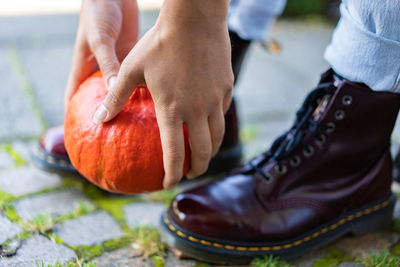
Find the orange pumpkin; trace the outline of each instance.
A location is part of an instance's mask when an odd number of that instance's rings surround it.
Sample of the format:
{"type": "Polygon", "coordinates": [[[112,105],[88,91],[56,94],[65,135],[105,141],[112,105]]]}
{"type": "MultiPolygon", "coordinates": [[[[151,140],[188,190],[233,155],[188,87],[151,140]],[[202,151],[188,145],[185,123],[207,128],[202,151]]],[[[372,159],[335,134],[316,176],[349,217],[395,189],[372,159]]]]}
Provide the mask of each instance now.
{"type": "MultiPolygon", "coordinates": [[[[128,194],[148,192],[162,189],[162,181],[164,174],[162,150],[159,131],[155,114],[154,104],[147,87],[137,87],[119,114],[109,122],[98,125],[93,122],[94,114],[106,96],[107,92],[101,73],[96,72],[81,84],[69,103],[65,119],[65,145],[72,164],[83,176],[98,186],[109,191],[128,194]]],[[[184,126],[185,146],[185,160],[182,173],[186,174],[189,169],[190,157],[190,151],[187,131],[184,126]]]]}

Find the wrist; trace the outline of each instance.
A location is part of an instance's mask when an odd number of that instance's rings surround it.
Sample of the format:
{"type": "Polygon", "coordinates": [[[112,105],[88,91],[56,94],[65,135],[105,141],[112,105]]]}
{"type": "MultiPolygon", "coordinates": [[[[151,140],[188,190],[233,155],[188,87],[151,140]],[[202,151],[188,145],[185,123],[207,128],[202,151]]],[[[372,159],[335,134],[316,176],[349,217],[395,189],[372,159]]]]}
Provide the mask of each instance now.
{"type": "Polygon", "coordinates": [[[160,13],[157,23],[167,24],[180,27],[180,30],[195,28],[200,30],[212,28],[215,29],[221,28],[226,29],[227,25],[227,18],[228,14],[229,0],[165,0],[160,13]]]}

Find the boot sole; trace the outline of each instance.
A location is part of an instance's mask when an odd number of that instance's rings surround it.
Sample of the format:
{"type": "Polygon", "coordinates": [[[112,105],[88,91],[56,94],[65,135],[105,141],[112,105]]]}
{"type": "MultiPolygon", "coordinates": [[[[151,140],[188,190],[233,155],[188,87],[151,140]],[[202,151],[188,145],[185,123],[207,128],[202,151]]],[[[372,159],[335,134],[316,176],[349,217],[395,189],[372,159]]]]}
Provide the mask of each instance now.
{"type": "Polygon", "coordinates": [[[385,228],[391,223],[394,206],[396,202],[396,197],[393,193],[388,197],[381,201],[367,205],[360,209],[347,213],[342,216],[291,240],[279,242],[266,242],[260,243],[226,241],[199,235],[189,232],[175,224],[168,214],[168,211],[164,213],[161,218],[161,231],[167,243],[184,253],[186,255],[207,262],[218,264],[230,264],[241,265],[249,264],[254,258],[269,255],[273,255],[285,260],[289,260],[302,255],[312,250],[327,244],[345,235],[350,234],[357,236],[385,228]]]}
{"type": "Polygon", "coordinates": [[[70,161],[68,157],[62,157],[49,153],[45,152],[40,146],[36,146],[31,152],[31,156],[35,163],[41,168],[45,170],[54,171],[61,171],[72,172],[76,173],[77,171],[73,166],[70,161]]]}

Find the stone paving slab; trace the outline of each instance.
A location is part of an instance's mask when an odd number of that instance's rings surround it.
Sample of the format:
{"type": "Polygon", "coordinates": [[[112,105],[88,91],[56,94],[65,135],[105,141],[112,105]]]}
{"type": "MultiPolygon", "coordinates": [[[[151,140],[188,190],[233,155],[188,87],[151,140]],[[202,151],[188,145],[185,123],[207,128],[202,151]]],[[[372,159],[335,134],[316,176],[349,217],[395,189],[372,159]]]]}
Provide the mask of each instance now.
{"type": "Polygon", "coordinates": [[[150,225],[151,226],[159,226],[161,214],[168,208],[166,206],[160,203],[133,203],[128,205],[123,208],[128,226],[133,229],[134,229],[140,226],[150,225]]]}
{"type": "Polygon", "coordinates": [[[36,96],[47,123],[51,126],[59,125],[63,124],[64,118],[64,94],[70,68],[71,64],[73,46],[70,44],[66,44],[50,48],[46,47],[42,47],[34,49],[24,49],[20,50],[20,55],[25,67],[26,72],[31,82],[36,96]],[[38,66],[38,61],[41,64],[38,66]]]}
{"type": "Polygon", "coordinates": [[[54,227],[53,230],[64,242],[72,246],[79,246],[86,245],[90,246],[109,240],[121,237],[123,236],[123,233],[119,226],[113,218],[107,213],[103,211],[99,211],[91,214],[84,215],[75,219],[66,221],[63,223],[54,227]]]}
{"type": "Polygon", "coordinates": [[[364,265],[358,263],[346,261],[347,262],[343,262],[341,263],[336,267],[363,267],[364,265]]]}
{"type": "Polygon", "coordinates": [[[380,254],[383,249],[388,249],[398,242],[400,238],[400,234],[392,231],[378,231],[380,232],[375,232],[365,235],[358,237],[346,237],[342,238],[334,243],[333,244],[336,248],[350,255],[355,257],[360,258],[367,256],[371,253],[376,254],[380,254]]]}
{"type": "Polygon", "coordinates": [[[31,105],[27,97],[21,88],[21,84],[12,69],[10,59],[7,50],[3,49],[0,49],[0,74],[1,80],[0,91],[1,95],[0,102],[0,142],[3,140],[8,140],[17,137],[28,137],[38,135],[42,130],[40,122],[36,117],[31,105]]]}
{"type": "Polygon", "coordinates": [[[1,244],[8,239],[13,237],[18,234],[22,232],[22,228],[18,225],[14,223],[9,220],[4,216],[0,214],[0,244],[1,244]]]}
{"type": "Polygon", "coordinates": [[[60,216],[72,213],[78,206],[80,202],[90,202],[88,198],[79,190],[74,188],[46,193],[25,198],[20,200],[15,203],[14,207],[20,217],[25,220],[31,220],[37,216],[43,214],[54,216],[60,216]]]}
{"type": "Polygon", "coordinates": [[[312,267],[315,262],[320,259],[324,257],[326,254],[327,253],[325,249],[321,248],[310,252],[290,262],[295,267],[312,267]]]}
{"type": "Polygon", "coordinates": [[[93,262],[97,263],[96,267],[146,267],[150,265],[150,261],[141,259],[141,253],[140,251],[129,246],[129,247],[122,248],[111,252],[106,253],[94,259],[93,262]]]}
{"type": "Polygon", "coordinates": [[[14,161],[10,156],[9,154],[4,151],[0,150],[0,169],[3,168],[8,167],[14,165],[14,161]]]}
{"type": "Polygon", "coordinates": [[[62,181],[61,177],[56,174],[52,174],[41,170],[36,167],[30,165],[17,168],[0,171],[0,190],[15,196],[19,196],[32,193],[35,193],[45,189],[52,188],[62,185],[62,181]]]}
{"type": "Polygon", "coordinates": [[[12,148],[17,152],[19,156],[21,156],[24,160],[29,161],[31,160],[31,154],[33,150],[37,145],[38,144],[38,140],[24,142],[19,140],[16,140],[11,143],[12,148]]]}
{"type": "Polygon", "coordinates": [[[22,245],[17,251],[16,256],[8,258],[0,258],[0,266],[5,267],[23,267],[42,266],[42,262],[46,266],[50,264],[54,264],[58,261],[59,263],[63,264],[77,257],[76,256],[74,251],[60,244],[55,243],[49,240],[45,237],[40,235],[35,235],[30,238],[23,241],[22,245]]]}

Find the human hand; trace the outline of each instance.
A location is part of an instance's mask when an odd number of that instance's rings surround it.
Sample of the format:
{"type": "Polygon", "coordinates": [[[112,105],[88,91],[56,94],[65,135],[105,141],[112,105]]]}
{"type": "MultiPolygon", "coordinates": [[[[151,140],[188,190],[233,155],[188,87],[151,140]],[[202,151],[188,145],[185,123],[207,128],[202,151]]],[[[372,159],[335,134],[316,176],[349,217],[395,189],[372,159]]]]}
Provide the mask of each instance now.
{"type": "Polygon", "coordinates": [[[159,127],[163,153],[163,159],[165,172],[164,183],[165,188],[172,188],[183,176],[184,151],[183,124],[188,127],[191,151],[191,168],[187,175],[188,179],[203,174],[207,169],[211,157],[217,153],[224,134],[224,113],[229,106],[231,100],[233,83],[230,54],[230,43],[226,23],[228,0],[166,0],[156,24],[137,44],[122,63],[115,85],[109,88],[109,92],[105,100],[96,113],[94,119],[98,123],[109,121],[118,114],[130,96],[136,85],[146,83],[154,101],[157,119],[159,127]]]}
{"type": "Polygon", "coordinates": [[[120,63],[130,51],[137,41],[138,35],[138,13],[136,0],[83,0],[80,13],[80,19],[78,31],[74,49],[72,65],[65,94],[65,108],[81,82],[100,68],[108,88],[114,82],[120,67],[120,63]]]}

